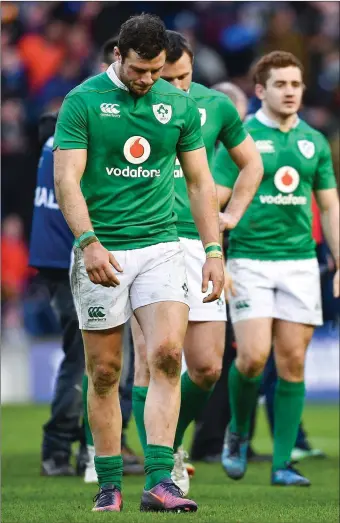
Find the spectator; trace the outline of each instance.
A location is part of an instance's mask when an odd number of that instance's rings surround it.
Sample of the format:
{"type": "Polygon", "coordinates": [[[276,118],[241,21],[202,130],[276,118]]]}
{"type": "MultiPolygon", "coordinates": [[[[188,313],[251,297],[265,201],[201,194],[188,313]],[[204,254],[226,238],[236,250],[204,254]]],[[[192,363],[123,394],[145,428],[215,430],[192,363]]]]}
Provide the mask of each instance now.
{"type": "Polygon", "coordinates": [[[66,27],[63,22],[56,20],[50,20],[45,27],[45,34],[41,35],[34,33],[24,35],[19,41],[18,46],[22,60],[26,67],[28,72],[29,88],[31,93],[35,93],[40,89],[56,74],[62,63],[65,53],[64,39],[66,32],[66,27]]]}
{"type": "Polygon", "coordinates": [[[31,271],[28,267],[28,250],[23,238],[23,225],[19,216],[15,215],[9,215],[3,222],[2,228],[1,247],[1,283],[2,305],[11,304],[18,304],[23,292],[31,271]]]}

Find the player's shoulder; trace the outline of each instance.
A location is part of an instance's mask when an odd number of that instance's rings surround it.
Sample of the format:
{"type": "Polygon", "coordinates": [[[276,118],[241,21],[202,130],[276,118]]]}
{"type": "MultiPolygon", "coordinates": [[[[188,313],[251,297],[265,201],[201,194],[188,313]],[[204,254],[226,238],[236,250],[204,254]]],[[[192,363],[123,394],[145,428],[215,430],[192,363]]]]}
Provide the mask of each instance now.
{"type": "Polygon", "coordinates": [[[109,90],[113,91],[118,89],[108,78],[106,72],[93,76],[88,78],[69,92],[66,98],[78,97],[82,98],[90,96],[95,96],[109,90]]]}
{"type": "Polygon", "coordinates": [[[316,129],[309,124],[304,120],[303,119],[299,119],[299,123],[297,127],[297,131],[302,134],[300,136],[305,137],[305,139],[309,139],[312,141],[323,144],[328,141],[327,140],[324,134],[320,131],[316,129]]]}
{"type": "Polygon", "coordinates": [[[248,114],[245,119],[244,121],[244,125],[248,132],[255,132],[259,130],[263,130],[263,127],[256,116],[256,113],[252,114],[248,114]]]}
{"type": "Polygon", "coordinates": [[[233,104],[229,97],[225,94],[221,92],[205,86],[196,82],[192,82],[191,84],[189,93],[192,98],[196,101],[200,100],[205,99],[216,101],[217,104],[222,104],[229,105],[233,106],[233,104]]]}
{"type": "Polygon", "coordinates": [[[177,88],[171,84],[171,83],[160,78],[155,84],[152,88],[152,91],[153,95],[163,96],[167,96],[171,97],[175,100],[177,98],[180,100],[188,99],[188,93],[177,88]]]}

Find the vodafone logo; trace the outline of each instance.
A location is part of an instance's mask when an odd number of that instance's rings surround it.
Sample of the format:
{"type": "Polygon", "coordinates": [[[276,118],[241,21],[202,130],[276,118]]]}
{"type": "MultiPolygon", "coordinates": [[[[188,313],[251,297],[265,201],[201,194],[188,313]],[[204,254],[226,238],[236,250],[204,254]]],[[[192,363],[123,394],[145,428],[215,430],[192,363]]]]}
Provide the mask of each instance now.
{"type": "Polygon", "coordinates": [[[291,193],[296,190],[299,184],[300,178],[297,170],[289,166],[284,166],[279,169],[276,173],[274,179],[274,183],[278,190],[284,193],[291,193]]]}
{"type": "Polygon", "coordinates": [[[124,155],[128,162],[136,165],[140,164],[144,162],[148,159],[150,155],[151,149],[149,142],[144,138],[140,136],[131,136],[126,142],[123,149],[124,155]]]}

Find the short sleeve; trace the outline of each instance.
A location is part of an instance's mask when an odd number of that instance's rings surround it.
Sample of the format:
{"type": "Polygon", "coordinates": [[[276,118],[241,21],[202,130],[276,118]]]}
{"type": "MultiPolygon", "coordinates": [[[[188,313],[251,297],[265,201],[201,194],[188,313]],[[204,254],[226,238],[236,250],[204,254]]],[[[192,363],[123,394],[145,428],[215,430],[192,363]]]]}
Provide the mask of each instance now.
{"type": "Polygon", "coordinates": [[[225,148],[223,144],[219,144],[215,157],[213,169],[213,177],[216,184],[229,188],[233,188],[234,185],[239,173],[239,169],[233,161],[228,152],[225,148]]]}
{"type": "Polygon", "coordinates": [[[61,149],[88,149],[88,137],[87,112],[86,105],[80,96],[76,94],[73,94],[66,97],[59,112],[54,139],[54,150],[58,147],[61,149]]]}
{"type": "Polygon", "coordinates": [[[336,188],[336,180],[333,167],[331,152],[330,147],[325,137],[322,135],[321,144],[321,148],[319,154],[319,160],[316,173],[313,190],[323,190],[327,189],[336,188]]]}
{"type": "Polygon", "coordinates": [[[202,137],[201,126],[201,120],[199,112],[197,107],[195,103],[192,99],[188,97],[187,113],[185,117],[185,121],[180,137],[179,141],[177,145],[177,150],[180,152],[185,152],[197,149],[204,147],[204,142],[202,137]]]}
{"type": "Polygon", "coordinates": [[[231,149],[239,145],[244,141],[248,134],[240,118],[237,110],[234,104],[226,97],[219,97],[219,110],[222,116],[223,121],[223,125],[218,138],[224,145],[227,149],[231,149]]]}

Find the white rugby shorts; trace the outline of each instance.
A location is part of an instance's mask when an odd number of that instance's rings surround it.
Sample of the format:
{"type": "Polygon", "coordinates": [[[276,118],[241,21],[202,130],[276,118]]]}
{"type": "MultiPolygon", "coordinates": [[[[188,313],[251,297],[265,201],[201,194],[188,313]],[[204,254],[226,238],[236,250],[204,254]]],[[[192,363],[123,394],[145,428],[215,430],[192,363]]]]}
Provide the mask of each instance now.
{"type": "Polygon", "coordinates": [[[201,241],[196,239],[189,239],[180,237],[180,242],[184,252],[189,291],[189,304],[190,308],[189,315],[189,321],[227,321],[225,297],[223,291],[219,299],[213,302],[207,303],[203,303],[203,298],[212,292],[212,284],[210,281],[207,293],[202,293],[202,269],[206,259],[206,255],[201,241]]]}
{"type": "Polygon", "coordinates": [[[293,322],[312,325],[319,325],[323,324],[321,301],[321,294],[319,268],[317,258],[301,260],[267,261],[240,258],[228,260],[227,269],[232,277],[237,296],[229,296],[229,303],[232,322],[254,318],[266,317],[280,319],[293,322]]]}
{"type": "Polygon", "coordinates": [[[143,306],[158,302],[169,301],[177,301],[188,305],[188,285],[185,267],[184,253],[180,242],[165,242],[143,248],[112,252],[124,271],[120,274],[112,267],[121,283],[116,287],[105,287],[91,282],[85,269],[82,249],[74,248],[70,271],[72,292],[79,322],[80,329],[89,330],[100,330],[112,328],[125,323],[131,316],[133,311],[143,306]]]}

